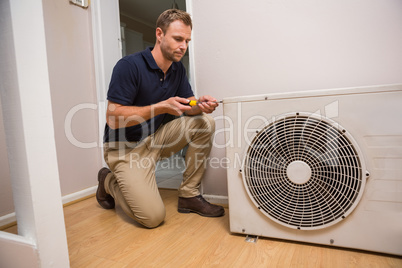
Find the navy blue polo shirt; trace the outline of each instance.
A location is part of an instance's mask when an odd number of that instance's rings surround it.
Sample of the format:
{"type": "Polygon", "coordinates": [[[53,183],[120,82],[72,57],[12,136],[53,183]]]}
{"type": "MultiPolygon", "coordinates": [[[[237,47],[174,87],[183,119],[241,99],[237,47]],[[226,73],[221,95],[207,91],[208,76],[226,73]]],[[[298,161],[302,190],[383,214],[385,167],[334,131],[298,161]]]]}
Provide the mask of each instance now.
{"type": "MultiPolygon", "coordinates": [[[[157,103],[171,97],[176,96],[187,98],[194,96],[193,92],[187,78],[184,65],[180,62],[173,62],[165,77],[163,72],[157,65],[151,53],[152,48],[148,47],[146,50],[126,56],[119,60],[114,67],[107,95],[107,99],[113,102],[126,106],[145,106],[157,103]]],[[[104,142],[119,141],[139,141],[156,131],[163,122],[172,117],[166,114],[162,114],[152,118],[144,123],[130,127],[113,130],[106,123],[104,135],[104,142]]]]}

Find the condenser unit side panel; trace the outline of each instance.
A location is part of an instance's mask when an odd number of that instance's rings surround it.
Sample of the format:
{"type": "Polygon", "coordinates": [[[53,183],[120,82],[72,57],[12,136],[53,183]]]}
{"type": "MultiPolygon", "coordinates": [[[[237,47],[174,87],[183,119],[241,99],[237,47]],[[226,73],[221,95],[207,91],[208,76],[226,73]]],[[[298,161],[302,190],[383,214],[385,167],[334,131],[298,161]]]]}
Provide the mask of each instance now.
{"type": "Polygon", "coordinates": [[[224,102],[224,112],[226,117],[231,118],[230,127],[235,133],[226,133],[226,139],[233,139],[233,145],[226,148],[227,157],[231,160],[230,166],[227,172],[230,216],[230,228],[231,232],[328,245],[402,255],[402,104],[402,90],[387,91],[363,90],[361,94],[357,91],[350,95],[345,94],[323,95],[285,99],[277,98],[270,99],[269,96],[253,97],[253,101],[238,102],[232,101],[224,102]],[[259,130],[282,115],[297,112],[311,113],[321,115],[336,122],[354,138],[364,157],[365,167],[369,176],[366,183],[362,197],[353,212],[344,219],[337,223],[324,229],[314,230],[293,229],[274,222],[263,214],[252,201],[245,188],[242,176],[242,167],[240,163],[244,158],[248,147],[259,130]]]}

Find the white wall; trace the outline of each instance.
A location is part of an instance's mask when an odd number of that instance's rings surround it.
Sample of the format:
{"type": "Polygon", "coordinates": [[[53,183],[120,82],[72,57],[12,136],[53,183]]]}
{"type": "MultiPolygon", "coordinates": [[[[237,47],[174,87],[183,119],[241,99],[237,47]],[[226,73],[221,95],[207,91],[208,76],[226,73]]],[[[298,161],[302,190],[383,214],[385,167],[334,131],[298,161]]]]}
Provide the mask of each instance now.
{"type": "MultiPolygon", "coordinates": [[[[91,8],[85,9],[72,4],[68,1],[61,1],[43,0],[46,43],[48,67],[55,135],[61,194],[65,196],[97,185],[97,173],[102,164],[102,154],[100,146],[90,146],[93,148],[82,148],[86,145],[99,142],[98,127],[98,111],[92,108],[97,104],[97,96],[95,84],[91,16],[91,8]],[[71,117],[71,123],[65,127],[65,122],[67,117],[71,117]],[[73,114],[74,108],[84,107],[73,114]],[[68,137],[66,131],[73,135],[68,137]]],[[[8,164],[3,125],[0,117],[0,157],[0,186],[0,218],[14,211],[10,182],[8,164]]],[[[26,29],[29,30],[29,20],[27,20],[26,29]]],[[[32,99],[38,103],[38,109],[40,109],[40,101],[32,99]]],[[[39,118],[36,127],[40,128],[39,118]]],[[[11,53],[12,48],[6,48],[11,51],[3,53],[11,53]]],[[[46,168],[45,162],[42,168],[46,168]]]]}
{"type": "MultiPolygon", "coordinates": [[[[194,24],[192,45],[194,49],[196,86],[199,95],[209,94],[221,99],[226,97],[268,93],[399,83],[402,81],[402,1],[398,0],[265,0],[235,1],[193,0],[191,12],[194,24]]],[[[226,172],[224,168],[209,168],[206,173],[203,193],[221,195],[227,195],[226,180],[226,172]]],[[[225,156],[225,148],[218,148],[225,143],[223,134],[218,132],[223,126],[222,120],[217,120],[218,133],[215,139],[215,145],[210,157],[220,159],[225,156]]],[[[222,107],[213,115],[218,116],[222,114],[222,107]]]]}
{"type": "Polygon", "coordinates": [[[44,0],[44,7],[46,38],[47,50],[55,132],[56,144],[62,195],[70,194],[97,185],[97,173],[102,163],[102,154],[99,146],[88,146],[92,143],[98,143],[98,111],[92,108],[92,105],[97,105],[97,95],[95,85],[91,16],[90,8],[84,9],[72,4],[68,1],[60,1],[44,0]],[[71,118],[71,123],[65,126],[66,118],[71,118]],[[83,108],[78,110],[77,106],[83,108]],[[77,112],[73,112],[77,108],[77,112]]]}

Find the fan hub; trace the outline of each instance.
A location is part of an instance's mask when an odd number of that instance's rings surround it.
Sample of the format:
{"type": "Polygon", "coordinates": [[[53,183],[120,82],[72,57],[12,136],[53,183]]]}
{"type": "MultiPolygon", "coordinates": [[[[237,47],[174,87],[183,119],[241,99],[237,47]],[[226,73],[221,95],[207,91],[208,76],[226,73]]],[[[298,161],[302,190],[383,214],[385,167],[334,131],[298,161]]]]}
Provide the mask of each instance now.
{"type": "Polygon", "coordinates": [[[311,169],[309,165],[303,161],[298,161],[298,160],[290,163],[287,168],[287,175],[288,177],[293,183],[298,184],[303,184],[309,181],[311,177],[311,169]]]}

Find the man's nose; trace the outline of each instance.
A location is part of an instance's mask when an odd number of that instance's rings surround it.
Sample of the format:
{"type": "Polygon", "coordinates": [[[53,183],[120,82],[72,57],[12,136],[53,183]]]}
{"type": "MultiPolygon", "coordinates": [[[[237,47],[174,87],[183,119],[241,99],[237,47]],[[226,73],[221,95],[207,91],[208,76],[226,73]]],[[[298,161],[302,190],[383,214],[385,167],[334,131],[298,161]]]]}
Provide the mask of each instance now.
{"type": "Polygon", "coordinates": [[[187,49],[188,45],[189,44],[185,41],[182,41],[180,44],[180,49],[185,49],[183,50],[187,49]]]}

